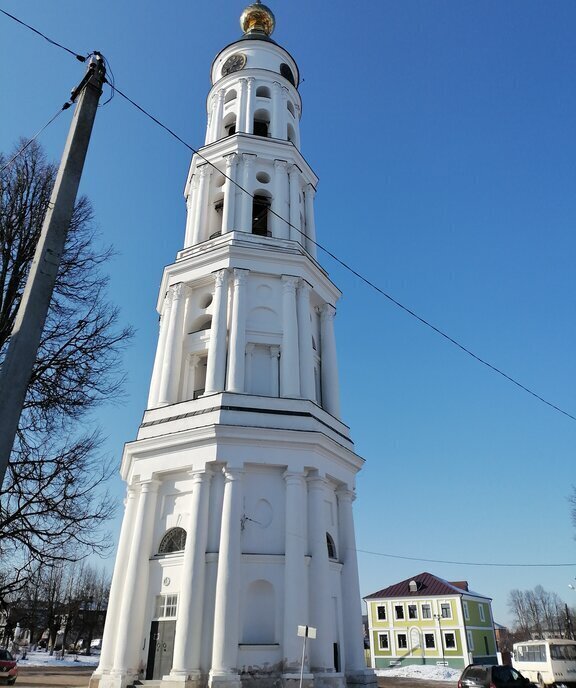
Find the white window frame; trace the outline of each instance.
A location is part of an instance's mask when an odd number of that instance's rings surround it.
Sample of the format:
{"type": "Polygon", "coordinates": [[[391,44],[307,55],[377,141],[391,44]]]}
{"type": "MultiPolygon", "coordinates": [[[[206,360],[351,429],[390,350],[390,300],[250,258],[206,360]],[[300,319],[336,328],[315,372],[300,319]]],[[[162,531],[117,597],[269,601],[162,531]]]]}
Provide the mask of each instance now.
{"type": "Polygon", "coordinates": [[[375,604],[375,620],[378,622],[386,621],[387,619],[387,608],[385,603],[375,604]],[[383,618],[380,617],[379,612],[380,608],[384,610],[384,614],[383,618]]]}
{"type": "Polygon", "coordinates": [[[406,612],[404,603],[395,604],[393,605],[394,607],[394,616],[395,620],[403,621],[406,620],[406,612]],[[400,618],[397,614],[397,609],[399,606],[402,610],[403,616],[401,617],[400,618]]]}
{"type": "Polygon", "coordinates": [[[440,618],[443,620],[450,620],[453,618],[452,613],[452,606],[450,602],[445,600],[440,602],[439,601],[439,606],[440,618]],[[443,605],[446,605],[448,608],[449,616],[444,616],[443,613],[443,605]]]}
{"type": "Polygon", "coordinates": [[[380,651],[390,651],[390,641],[389,632],[385,631],[383,632],[379,632],[377,633],[378,639],[378,645],[377,650],[380,651]],[[383,648],[380,641],[381,637],[385,637],[386,639],[387,647],[383,648]]]}
{"type": "Polygon", "coordinates": [[[456,635],[455,631],[443,631],[444,648],[447,650],[457,650],[457,642],[456,635]],[[454,639],[454,644],[452,647],[448,647],[446,635],[452,635],[454,639]]]}
{"type": "Polygon", "coordinates": [[[417,603],[410,603],[406,605],[408,614],[407,619],[409,621],[419,620],[419,612],[417,603]],[[415,611],[415,616],[410,616],[410,607],[413,607],[415,611]]]}
{"type": "Polygon", "coordinates": [[[484,605],[481,603],[480,602],[478,606],[479,610],[480,620],[483,622],[487,621],[486,620],[485,616],[484,605]]]}
{"type": "Polygon", "coordinates": [[[472,631],[468,630],[467,635],[468,647],[470,651],[474,651],[474,647],[473,636],[472,631]]]}
{"type": "Polygon", "coordinates": [[[409,637],[407,632],[398,632],[397,630],[396,635],[396,646],[397,650],[405,650],[409,651],[410,649],[409,641],[409,637]],[[406,641],[406,645],[405,647],[401,647],[399,643],[399,638],[402,634],[405,637],[406,641]]]}
{"type": "Polygon", "coordinates": [[[467,621],[469,621],[469,611],[468,602],[464,600],[462,604],[463,606],[464,619],[467,621]]]}
{"type": "Polygon", "coordinates": [[[425,603],[421,603],[421,610],[420,608],[421,619],[424,620],[433,619],[432,604],[428,602],[423,602],[425,603]],[[424,610],[425,606],[429,611],[429,615],[427,616],[424,615],[424,610]]]}
{"type": "Polygon", "coordinates": [[[437,649],[436,636],[435,632],[431,631],[426,631],[423,633],[424,639],[423,637],[424,645],[424,650],[433,650],[437,649]],[[433,642],[433,644],[430,648],[426,643],[426,636],[432,636],[433,642]]]}
{"type": "Polygon", "coordinates": [[[178,594],[174,593],[169,593],[167,594],[156,595],[155,602],[154,620],[176,619],[177,618],[179,598],[178,594]],[[167,610],[174,608],[174,614],[166,614],[167,610]],[[167,601],[170,600],[170,603],[167,601]]]}

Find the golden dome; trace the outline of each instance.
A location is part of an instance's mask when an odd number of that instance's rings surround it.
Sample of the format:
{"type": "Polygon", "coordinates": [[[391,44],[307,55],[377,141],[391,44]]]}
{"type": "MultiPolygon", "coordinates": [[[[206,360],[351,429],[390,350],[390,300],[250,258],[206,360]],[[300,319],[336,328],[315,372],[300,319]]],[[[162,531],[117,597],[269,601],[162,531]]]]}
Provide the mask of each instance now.
{"type": "Polygon", "coordinates": [[[270,37],[275,27],[275,18],[273,13],[269,8],[258,1],[248,6],[243,12],[240,19],[240,24],[243,31],[246,35],[253,32],[261,32],[270,37]]]}

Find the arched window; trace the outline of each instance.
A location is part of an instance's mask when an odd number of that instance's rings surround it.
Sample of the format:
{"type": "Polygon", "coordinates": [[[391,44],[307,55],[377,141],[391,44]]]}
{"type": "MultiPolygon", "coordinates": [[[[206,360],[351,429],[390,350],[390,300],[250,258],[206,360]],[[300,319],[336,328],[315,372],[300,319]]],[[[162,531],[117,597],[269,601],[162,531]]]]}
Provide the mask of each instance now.
{"type": "Polygon", "coordinates": [[[271,97],[270,90],[267,86],[261,86],[257,88],[256,95],[258,97],[269,98],[271,97]]]}
{"type": "Polygon", "coordinates": [[[225,136],[230,136],[236,133],[236,115],[233,113],[229,113],[224,119],[223,123],[225,132],[225,136]]]}
{"type": "Polygon", "coordinates": [[[168,530],[162,538],[158,551],[159,554],[163,554],[184,551],[186,540],[186,532],[183,528],[175,527],[168,530]]]}
{"type": "Polygon", "coordinates": [[[254,135],[265,137],[269,136],[270,117],[269,113],[265,110],[256,110],[254,117],[254,122],[253,131],[254,135]]]}
{"type": "Polygon", "coordinates": [[[337,559],[337,556],[336,549],[334,541],[332,537],[329,533],[326,533],[326,537],[328,554],[329,559],[333,559],[333,560],[337,559]]]}
{"type": "Polygon", "coordinates": [[[236,98],[237,94],[235,90],[231,89],[226,93],[224,101],[226,103],[230,102],[236,98]]]}
{"type": "Polygon", "coordinates": [[[254,195],[253,202],[252,227],[252,233],[261,236],[270,236],[271,234],[268,227],[269,219],[269,211],[271,204],[271,200],[269,197],[262,195],[254,195]]]}
{"type": "Polygon", "coordinates": [[[285,78],[294,86],[296,85],[295,83],[295,79],[293,73],[291,69],[286,63],[282,63],[280,66],[280,74],[285,78]]]}

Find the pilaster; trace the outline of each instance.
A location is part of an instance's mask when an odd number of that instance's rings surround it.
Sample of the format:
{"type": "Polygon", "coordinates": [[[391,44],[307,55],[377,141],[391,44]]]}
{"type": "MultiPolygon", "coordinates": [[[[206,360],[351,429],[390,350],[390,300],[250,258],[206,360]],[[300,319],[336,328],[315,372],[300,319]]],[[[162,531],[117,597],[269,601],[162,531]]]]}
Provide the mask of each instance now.
{"type": "Polygon", "coordinates": [[[177,402],[178,383],[181,373],[181,368],[183,337],[184,303],[188,292],[187,286],[180,282],[170,288],[172,304],[170,310],[166,339],[165,350],[163,357],[162,375],[159,388],[158,401],[159,405],[167,405],[177,402]]]}
{"type": "Polygon", "coordinates": [[[300,206],[300,180],[301,170],[295,165],[291,165],[289,168],[290,205],[289,219],[290,221],[290,239],[297,242],[304,243],[301,237],[300,206]]]}
{"type": "Polygon", "coordinates": [[[242,156],[243,171],[242,176],[242,186],[245,191],[242,191],[240,198],[241,202],[240,225],[239,230],[251,233],[252,229],[252,207],[253,199],[252,197],[254,170],[256,155],[243,153],[242,156]]]}
{"type": "Polygon", "coordinates": [[[336,312],[335,308],[329,304],[325,304],[320,308],[321,326],[321,365],[322,397],[323,407],[332,415],[339,418],[340,413],[338,374],[335,337],[334,330],[334,319],[336,312]]]}
{"type": "Polygon", "coordinates": [[[246,336],[245,332],[246,320],[246,291],[248,270],[240,269],[234,269],[234,278],[232,312],[228,363],[227,390],[233,392],[245,392],[245,358],[246,336]]]}
{"type": "Polygon", "coordinates": [[[224,201],[222,223],[222,234],[235,230],[235,225],[236,171],[238,160],[238,156],[235,152],[225,157],[226,163],[226,177],[224,187],[224,201]]]}
{"type": "Polygon", "coordinates": [[[300,397],[300,371],[298,345],[298,327],[296,301],[296,287],[298,283],[298,278],[284,275],[282,279],[283,287],[283,333],[280,363],[281,369],[280,379],[281,385],[281,397],[300,397]]]}
{"type": "Polygon", "coordinates": [[[212,324],[208,349],[205,395],[221,391],[225,388],[227,328],[228,288],[229,274],[226,268],[215,273],[215,280],[212,324]]]}
{"type": "Polygon", "coordinates": [[[310,298],[310,285],[304,280],[300,280],[298,284],[297,299],[298,336],[299,346],[300,380],[300,392],[302,397],[306,399],[315,400],[314,362],[312,340],[311,313],[310,298]]]}
{"type": "Polygon", "coordinates": [[[288,164],[286,160],[274,160],[274,172],[272,209],[276,215],[272,214],[272,236],[283,239],[289,239],[290,234],[288,222],[289,216],[288,164]]]}

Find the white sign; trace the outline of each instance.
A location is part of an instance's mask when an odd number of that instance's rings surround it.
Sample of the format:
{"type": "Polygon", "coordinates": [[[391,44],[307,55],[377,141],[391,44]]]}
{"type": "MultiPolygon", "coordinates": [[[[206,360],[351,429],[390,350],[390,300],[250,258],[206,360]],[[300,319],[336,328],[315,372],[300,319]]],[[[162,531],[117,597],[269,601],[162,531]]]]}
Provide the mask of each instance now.
{"type": "Polygon", "coordinates": [[[312,639],[316,638],[317,629],[312,627],[307,626],[299,625],[297,635],[300,637],[307,637],[312,639]]]}

